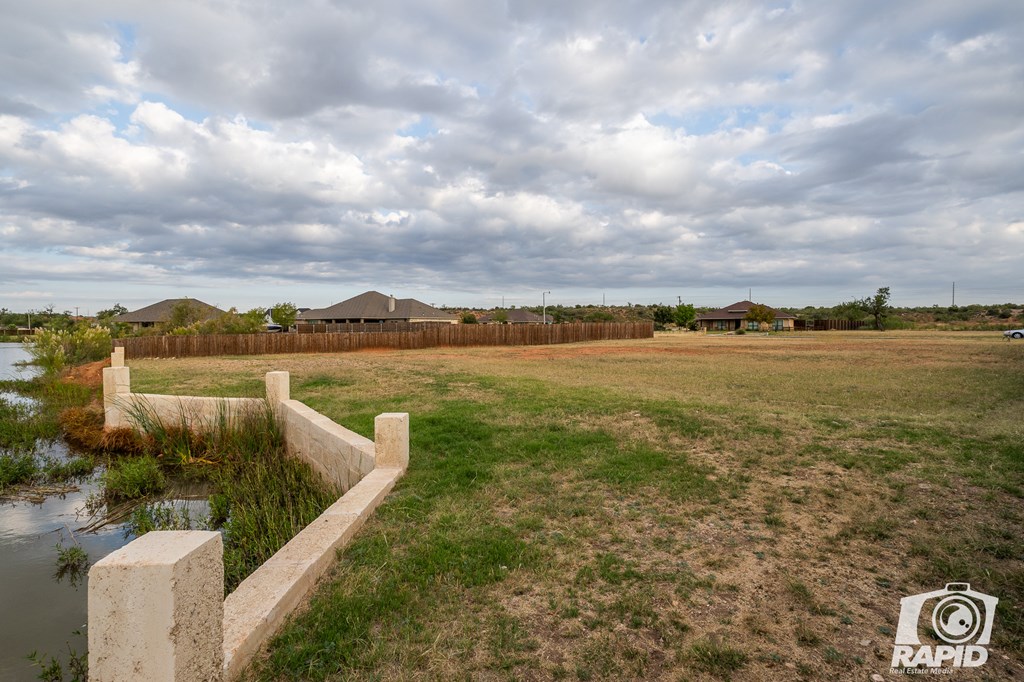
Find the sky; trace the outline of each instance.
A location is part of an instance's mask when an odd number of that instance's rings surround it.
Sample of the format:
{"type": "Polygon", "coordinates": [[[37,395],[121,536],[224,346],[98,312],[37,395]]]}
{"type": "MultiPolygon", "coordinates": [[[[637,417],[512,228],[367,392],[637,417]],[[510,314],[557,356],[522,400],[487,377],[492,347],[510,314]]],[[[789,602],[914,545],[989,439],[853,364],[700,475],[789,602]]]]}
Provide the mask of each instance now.
{"type": "Polygon", "coordinates": [[[956,304],[1024,302],[1024,3],[1009,0],[867,0],[824,2],[573,0],[190,1],[0,0],[0,307],[21,310],[48,306],[87,314],[121,303],[130,309],[183,296],[242,310],[288,301],[302,307],[323,307],[371,289],[441,306],[670,303],[723,306],[748,297],[773,306],[832,305],[890,287],[893,305],[947,305],[956,304]]]}

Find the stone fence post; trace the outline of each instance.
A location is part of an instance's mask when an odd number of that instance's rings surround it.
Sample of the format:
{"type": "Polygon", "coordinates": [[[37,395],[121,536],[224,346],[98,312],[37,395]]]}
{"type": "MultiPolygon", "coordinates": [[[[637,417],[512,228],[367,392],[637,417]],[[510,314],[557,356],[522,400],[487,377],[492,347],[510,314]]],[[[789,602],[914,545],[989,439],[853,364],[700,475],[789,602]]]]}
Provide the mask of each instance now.
{"type": "Polygon", "coordinates": [[[288,371],[272,371],[266,373],[265,378],[267,400],[276,415],[280,418],[279,404],[290,400],[290,376],[288,371]]]}
{"type": "MultiPolygon", "coordinates": [[[[105,418],[105,428],[114,428],[130,425],[124,413],[125,405],[127,398],[131,391],[130,380],[130,368],[123,365],[123,353],[122,356],[122,365],[103,368],[103,398],[105,418]]],[[[117,362],[116,354],[112,354],[112,362],[117,362]]]]}
{"type": "Polygon", "coordinates": [[[375,466],[379,468],[400,468],[403,472],[407,470],[409,459],[409,413],[384,413],[375,417],[375,431],[374,435],[375,453],[375,466]]]}
{"type": "Polygon", "coordinates": [[[220,682],[222,678],[223,648],[223,547],[220,533],[205,531],[152,531],[98,561],[89,571],[88,592],[88,618],[89,678],[94,682],[220,682]]]}

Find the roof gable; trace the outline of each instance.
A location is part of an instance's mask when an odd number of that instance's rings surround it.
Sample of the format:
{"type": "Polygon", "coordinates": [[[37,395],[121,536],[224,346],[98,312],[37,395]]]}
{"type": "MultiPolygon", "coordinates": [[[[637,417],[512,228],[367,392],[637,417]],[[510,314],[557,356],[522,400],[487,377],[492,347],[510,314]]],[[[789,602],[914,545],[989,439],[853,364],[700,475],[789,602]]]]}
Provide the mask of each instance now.
{"type": "Polygon", "coordinates": [[[173,308],[180,303],[186,302],[201,310],[201,319],[206,320],[222,315],[225,311],[197,299],[184,298],[167,299],[136,310],[112,317],[112,321],[122,323],[155,323],[166,322],[170,318],[173,308]]]}
{"type": "Polygon", "coordinates": [[[434,319],[444,321],[449,321],[456,317],[415,299],[395,299],[375,291],[369,291],[326,308],[309,310],[298,315],[298,320],[321,320],[342,319],[349,320],[370,319],[379,320],[434,319]],[[394,310],[389,310],[391,301],[394,301],[394,310]]]}
{"type": "MultiPolygon", "coordinates": [[[[696,316],[698,320],[743,319],[749,310],[755,303],[748,300],[744,300],[714,311],[696,316]]],[[[773,314],[776,319],[795,319],[795,316],[775,309],[765,305],[773,314]]]]}

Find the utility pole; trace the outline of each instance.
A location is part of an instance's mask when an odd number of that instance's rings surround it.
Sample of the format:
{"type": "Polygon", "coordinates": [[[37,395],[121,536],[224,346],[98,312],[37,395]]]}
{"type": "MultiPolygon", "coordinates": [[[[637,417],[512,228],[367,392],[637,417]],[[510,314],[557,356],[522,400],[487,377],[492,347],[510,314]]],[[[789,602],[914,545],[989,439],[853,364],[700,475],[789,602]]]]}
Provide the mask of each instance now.
{"type": "Polygon", "coordinates": [[[679,305],[681,305],[681,295],[677,295],[678,306],[679,305]]]}
{"type": "Polygon", "coordinates": [[[748,288],[748,300],[752,301],[752,289],[750,288],[748,288]]]}
{"type": "Polygon", "coordinates": [[[955,280],[952,284],[952,299],[951,306],[955,308],[955,280]]]}
{"type": "Polygon", "coordinates": [[[551,293],[551,291],[542,292],[542,312],[543,324],[547,325],[546,316],[546,295],[551,293]]]}

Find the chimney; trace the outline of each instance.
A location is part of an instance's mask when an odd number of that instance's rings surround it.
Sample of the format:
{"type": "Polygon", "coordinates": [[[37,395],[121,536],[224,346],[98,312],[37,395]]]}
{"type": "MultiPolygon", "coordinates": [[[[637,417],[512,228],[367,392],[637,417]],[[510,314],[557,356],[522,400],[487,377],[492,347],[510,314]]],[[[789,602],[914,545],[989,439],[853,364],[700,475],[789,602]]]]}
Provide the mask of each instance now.
{"type": "Polygon", "coordinates": [[[396,301],[393,295],[389,295],[388,302],[388,313],[394,313],[396,306],[396,301]]]}

